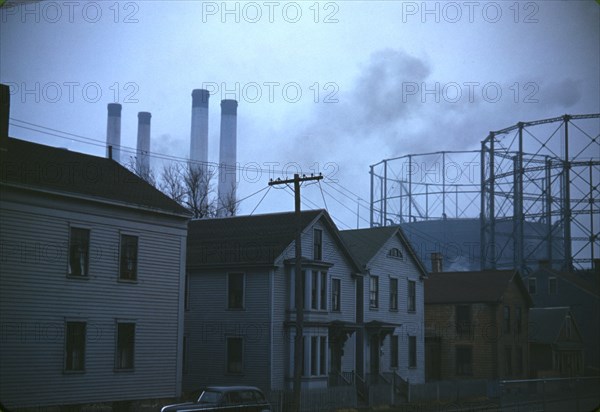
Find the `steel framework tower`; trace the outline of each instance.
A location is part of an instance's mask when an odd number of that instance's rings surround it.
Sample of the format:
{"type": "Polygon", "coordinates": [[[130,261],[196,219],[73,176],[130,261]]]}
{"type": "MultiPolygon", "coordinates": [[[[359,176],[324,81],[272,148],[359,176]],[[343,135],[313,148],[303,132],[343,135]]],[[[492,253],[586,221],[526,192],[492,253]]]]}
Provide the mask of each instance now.
{"type": "Polygon", "coordinates": [[[600,258],[600,114],[569,115],[548,119],[518,123],[513,126],[490,133],[481,143],[481,151],[448,151],[408,155],[385,160],[370,166],[371,190],[370,226],[400,224],[414,227],[415,232],[431,239],[443,230],[445,238],[451,238],[456,227],[468,227],[479,233],[473,235],[478,243],[477,260],[481,268],[524,268],[536,265],[541,260],[547,260],[553,267],[566,269],[591,267],[593,259],[600,258]]]}

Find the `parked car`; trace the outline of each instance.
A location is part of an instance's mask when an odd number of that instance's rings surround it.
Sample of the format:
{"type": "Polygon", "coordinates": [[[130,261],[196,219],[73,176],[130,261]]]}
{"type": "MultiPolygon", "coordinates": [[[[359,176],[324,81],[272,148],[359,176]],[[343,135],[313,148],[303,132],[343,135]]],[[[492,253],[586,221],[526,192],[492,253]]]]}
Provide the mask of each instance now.
{"type": "Polygon", "coordinates": [[[199,397],[194,401],[175,404],[165,406],[160,410],[162,412],[229,411],[260,412],[271,412],[271,406],[261,390],[255,387],[249,386],[212,386],[203,389],[200,393],[199,397]]]}

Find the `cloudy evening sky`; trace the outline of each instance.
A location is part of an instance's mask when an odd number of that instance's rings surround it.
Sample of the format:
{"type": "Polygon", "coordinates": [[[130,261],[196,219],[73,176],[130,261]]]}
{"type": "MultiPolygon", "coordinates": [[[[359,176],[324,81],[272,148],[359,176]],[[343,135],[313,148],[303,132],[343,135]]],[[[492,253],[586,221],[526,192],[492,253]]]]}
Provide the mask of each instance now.
{"type": "MultiPolygon", "coordinates": [[[[239,199],[266,186],[270,177],[289,177],[299,164],[303,173],[324,172],[323,196],[318,185],[304,187],[305,208],[327,207],[341,228],[357,227],[356,196],[369,199],[369,166],[386,158],[431,151],[478,149],[488,132],[526,121],[563,115],[600,112],[600,3],[593,1],[409,2],[405,1],[269,2],[144,1],[132,2],[45,1],[27,4],[5,4],[1,11],[0,46],[0,82],[11,85],[11,136],[102,156],[106,130],[106,104],[122,102],[122,145],[135,148],[138,111],[152,112],[151,152],[188,157],[192,89],[207,87],[213,92],[210,103],[209,160],[218,163],[219,101],[223,98],[238,99],[238,161],[241,167],[239,199]],[[263,172],[245,171],[244,166],[264,168],[263,172]],[[66,140],[64,132],[79,136],[66,140]]],[[[294,209],[290,192],[271,190],[259,206],[263,192],[242,202],[240,213],[282,211],[294,209]]],[[[363,201],[358,222],[365,227],[368,211],[363,201]]]]}

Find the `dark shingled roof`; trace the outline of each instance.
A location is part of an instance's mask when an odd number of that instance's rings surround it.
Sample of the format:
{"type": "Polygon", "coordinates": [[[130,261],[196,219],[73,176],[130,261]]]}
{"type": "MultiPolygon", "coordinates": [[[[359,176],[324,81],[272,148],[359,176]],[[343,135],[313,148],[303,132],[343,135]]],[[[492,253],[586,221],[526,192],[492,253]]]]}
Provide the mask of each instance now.
{"type": "Polygon", "coordinates": [[[547,344],[554,344],[558,339],[560,331],[564,324],[567,314],[569,314],[569,307],[553,307],[551,308],[531,308],[529,311],[529,322],[530,326],[529,341],[531,342],[547,344]]]}
{"type": "MultiPolygon", "coordinates": [[[[264,266],[273,264],[275,259],[295,240],[296,232],[296,224],[295,213],[291,212],[281,213],[194,220],[189,222],[188,227],[187,256],[187,268],[206,266],[239,266],[239,264],[264,266]]],[[[319,216],[327,213],[321,210],[301,211],[302,227],[304,228],[319,216]]],[[[308,251],[303,250],[304,256],[308,251]]]]}
{"type": "Polygon", "coordinates": [[[113,160],[12,138],[7,141],[7,149],[0,152],[0,182],[7,185],[65,196],[83,198],[153,211],[188,217],[189,213],[182,207],[167,196],[113,160]]]}
{"type": "Polygon", "coordinates": [[[364,268],[369,262],[381,249],[386,242],[393,236],[397,234],[401,237],[402,243],[421,271],[423,276],[427,273],[420,260],[416,255],[411,245],[407,240],[402,230],[399,226],[385,226],[381,227],[377,227],[360,229],[346,230],[340,232],[340,236],[355,257],[364,268]]]}
{"type": "Polygon", "coordinates": [[[462,303],[494,303],[500,301],[511,281],[515,281],[531,306],[531,299],[523,284],[518,272],[514,270],[491,270],[487,271],[457,272],[448,272],[430,273],[428,278],[424,284],[424,294],[425,304],[462,303]]]}

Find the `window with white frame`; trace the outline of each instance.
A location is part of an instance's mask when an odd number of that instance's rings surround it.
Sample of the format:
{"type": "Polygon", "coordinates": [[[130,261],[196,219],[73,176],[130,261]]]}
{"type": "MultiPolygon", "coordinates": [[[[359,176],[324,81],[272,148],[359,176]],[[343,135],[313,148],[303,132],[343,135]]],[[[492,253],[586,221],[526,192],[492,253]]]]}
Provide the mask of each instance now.
{"type": "Polygon", "coordinates": [[[379,307],[379,277],[377,276],[370,276],[369,299],[369,306],[370,308],[375,309],[379,307]]]}
{"type": "Polygon", "coordinates": [[[70,227],[69,250],[68,273],[71,276],[81,276],[83,277],[88,276],[89,262],[89,252],[90,230],[76,227],[70,227]]]}
{"type": "Polygon", "coordinates": [[[396,278],[390,278],[390,286],[389,290],[390,292],[390,296],[389,309],[392,310],[398,310],[398,279],[396,278]]]}
{"type": "Polygon", "coordinates": [[[401,250],[397,248],[390,248],[388,252],[388,257],[396,258],[398,259],[402,259],[403,256],[401,250]]]}
{"type": "Polygon", "coordinates": [[[122,280],[137,280],[138,253],[138,237],[136,236],[121,234],[120,241],[120,267],[119,278],[122,280]]]}
{"type": "Polygon", "coordinates": [[[310,339],[310,345],[304,348],[305,350],[304,354],[306,359],[310,359],[310,376],[323,376],[327,374],[327,336],[311,336],[309,337],[305,337],[310,339]],[[306,352],[308,349],[309,353],[306,352]]]}
{"type": "Polygon", "coordinates": [[[227,356],[226,361],[226,369],[227,373],[232,374],[243,374],[243,337],[228,337],[226,340],[226,352],[227,356]]]}
{"type": "MultiPolygon", "coordinates": [[[[326,270],[316,269],[311,270],[303,270],[302,283],[302,288],[303,306],[304,310],[327,311],[328,298],[328,274],[326,270]]],[[[295,310],[295,275],[292,271],[290,294],[290,308],[295,310]]]]}
{"type": "Polygon", "coordinates": [[[535,295],[537,292],[537,285],[536,278],[534,277],[530,277],[528,280],[528,290],[531,295],[535,295]]]}
{"type": "Polygon", "coordinates": [[[408,311],[411,312],[415,312],[416,310],[416,282],[412,280],[409,280],[408,283],[408,311]]]}
{"type": "Polygon", "coordinates": [[[135,349],[135,323],[127,322],[117,322],[116,339],[115,369],[120,370],[133,369],[134,365],[135,349]]]}
{"type": "Polygon", "coordinates": [[[243,309],[244,305],[244,285],[245,281],[243,273],[229,273],[228,276],[227,291],[228,297],[227,301],[228,309],[243,309]]]}
{"type": "Polygon", "coordinates": [[[322,230],[318,229],[314,229],[313,232],[313,256],[314,260],[318,260],[318,261],[322,260],[323,254],[322,255],[323,239],[323,234],[322,230]]]}
{"type": "Polygon", "coordinates": [[[86,322],[74,321],[67,321],[65,327],[65,366],[64,364],[65,371],[84,371],[85,365],[86,328],[86,322]]]}
{"type": "Polygon", "coordinates": [[[549,277],[548,280],[548,294],[551,295],[556,295],[557,293],[557,278],[555,277],[549,277]]]}
{"type": "Polygon", "coordinates": [[[408,342],[409,364],[409,368],[416,368],[417,366],[417,353],[416,336],[409,336],[408,338],[408,342]]]}
{"type": "Polygon", "coordinates": [[[334,311],[340,311],[341,309],[341,280],[339,279],[334,279],[336,278],[332,279],[332,306],[331,310],[334,311]]]}

